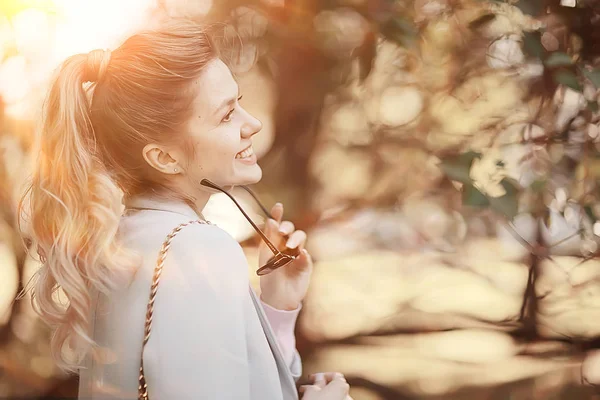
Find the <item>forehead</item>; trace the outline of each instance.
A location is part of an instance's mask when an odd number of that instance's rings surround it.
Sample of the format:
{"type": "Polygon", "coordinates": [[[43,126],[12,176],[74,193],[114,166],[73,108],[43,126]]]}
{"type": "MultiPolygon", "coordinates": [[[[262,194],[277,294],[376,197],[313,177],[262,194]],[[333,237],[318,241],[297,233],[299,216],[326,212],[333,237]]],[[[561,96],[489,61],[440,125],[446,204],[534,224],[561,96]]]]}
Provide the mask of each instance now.
{"type": "Polygon", "coordinates": [[[226,100],[237,97],[238,91],[238,86],[229,69],[220,59],[216,59],[208,63],[206,67],[198,79],[194,83],[194,89],[197,93],[195,100],[195,107],[204,114],[208,113],[212,113],[226,100]]]}

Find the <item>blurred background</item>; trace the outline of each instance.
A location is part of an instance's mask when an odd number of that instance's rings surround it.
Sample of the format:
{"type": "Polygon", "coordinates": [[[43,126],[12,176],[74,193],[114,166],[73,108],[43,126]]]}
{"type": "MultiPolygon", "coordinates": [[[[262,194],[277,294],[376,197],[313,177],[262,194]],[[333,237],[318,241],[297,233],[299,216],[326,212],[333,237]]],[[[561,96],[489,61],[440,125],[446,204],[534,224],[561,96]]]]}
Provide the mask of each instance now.
{"type": "MultiPolygon", "coordinates": [[[[115,48],[130,34],[170,16],[184,16],[202,22],[218,21],[230,24],[231,64],[240,82],[244,106],[262,120],[264,127],[254,142],[265,177],[255,188],[266,204],[283,201],[287,217],[309,233],[308,247],[316,261],[313,281],[296,329],[305,372],[340,371],[347,375],[355,400],[406,399],[593,399],[594,391],[585,381],[600,382],[600,259],[599,185],[600,173],[600,0],[0,0],[0,398],[76,398],[78,377],[62,375],[49,358],[49,332],[29,305],[29,297],[13,301],[40,264],[26,254],[16,223],[16,205],[36,155],[31,152],[40,108],[52,72],[66,56],[99,48],[115,48]]],[[[254,232],[228,199],[215,195],[207,209],[207,217],[232,234],[244,246],[256,288],[257,241],[254,232]]],[[[261,214],[244,192],[234,192],[258,222],[261,214]]]]}

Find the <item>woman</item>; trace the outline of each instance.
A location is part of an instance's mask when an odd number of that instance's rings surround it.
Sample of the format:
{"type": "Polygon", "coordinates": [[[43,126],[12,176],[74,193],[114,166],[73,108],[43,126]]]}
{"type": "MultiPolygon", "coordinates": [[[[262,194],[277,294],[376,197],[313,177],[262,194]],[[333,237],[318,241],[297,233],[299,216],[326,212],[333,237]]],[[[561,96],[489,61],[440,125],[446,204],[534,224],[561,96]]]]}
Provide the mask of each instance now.
{"type": "MultiPolygon", "coordinates": [[[[261,123],[241,107],[239,89],[227,66],[223,63],[209,31],[189,22],[173,21],[159,29],[134,35],[112,53],[100,50],[67,58],[54,80],[45,105],[38,160],[31,183],[21,203],[29,206],[24,216],[43,265],[33,292],[36,306],[44,320],[55,328],[51,346],[57,362],[64,370],[80,370],[80,398],[88,400],[104,398],[137,399],[140,362],[142,357],[145,386],[150,399],[217,399],[254,400],[298,398],[294,383],[301,373],[301,363],[295,347],[294,325],[311,276],[312,260],[303,247],[307,236],[282,218],[283,207],[276,204],[266,228],[268,236],[279,246],[288,237],[287,247],[303,249],[295,261],[261,278],[261,300],[249,287],[248,269],[242,248],[227,233],[205,221],[202,211],[213,191],[199,183],[205,178],[226,189],[259,181],[262,173],[252,149],[252,137],[261,130],[261,123]],[[147,306],[160,248],[167,249],[151,316],[151,333],[142,353],[147,306]],[[57,303],[55,289],[60,288],[69,300],[66,308],[57,303]]],[[[305,388],[303,398],[310,400],[344,400],[349,388],[342,376],[329,374],[323,380],[305,388]]],[[[261,266],[269,259],[270,252],[263,247],[260,254],[261,266]]]]}

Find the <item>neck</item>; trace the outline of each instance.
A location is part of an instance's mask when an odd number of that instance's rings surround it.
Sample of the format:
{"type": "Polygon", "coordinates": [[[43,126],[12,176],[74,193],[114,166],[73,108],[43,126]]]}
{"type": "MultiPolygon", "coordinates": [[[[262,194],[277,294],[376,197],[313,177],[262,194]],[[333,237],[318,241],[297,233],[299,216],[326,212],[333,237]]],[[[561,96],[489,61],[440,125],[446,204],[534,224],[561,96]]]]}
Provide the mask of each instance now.
{"type": "Polygon", "coordinates": [[[203,211],[210,198],[212,193],[202,190],[197,190],[192,194],[188,191],[183,193],[183,195],[174,195],[174,190],[152,190],[154,196],[165,199],[177,200],[185,202],[202,220],[206,220],[203,214],[203,211]]]}
{"type": "MultiPolygon", "coordinates": [[[[188,203],[201,218],[205,220],[205,219],[202,213],[211,196],[216,193],[220,193],[220,191],[209,192],[209,191],[200,190],[196,192],[194,196],[190,196],[188,203]]],[[[221,188],[228,193],[232,190],[234,186],[230,185],[231,186],[222,186],[221,188]]]]}
{"type": "Polygon", "coordinates": [[[201,192],[186,201],[194,210],[199,216],[203,220],[207,220],[202,213],[211,196],[211,193],[205,192],[201,192]]]}
{"type": "MultiPolygon", "coordinates": [[[[194,210],[202,219],[206,220],[202,213],[202,212],[213,193],[221,193],[221,190],[210,189],[216,192],[206,192],[202,191],[195,197],[194,204],[190,204],[194,210]]],[[[228,194],[232,190],[234,186],[230,185],[230,186],[219,187],[228,194]]]]}

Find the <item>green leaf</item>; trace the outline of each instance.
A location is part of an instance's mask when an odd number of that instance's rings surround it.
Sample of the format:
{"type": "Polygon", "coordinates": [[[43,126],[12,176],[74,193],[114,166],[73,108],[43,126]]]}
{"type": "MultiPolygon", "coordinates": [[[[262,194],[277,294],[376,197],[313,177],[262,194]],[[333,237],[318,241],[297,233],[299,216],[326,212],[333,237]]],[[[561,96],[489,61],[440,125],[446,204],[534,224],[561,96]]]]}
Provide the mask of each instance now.
{"type": "Polygon", "coordinates": [[[600,88],[600,69],[596,69],[591,71],[585,70],[587,69],[582,69],[583,74],[589,79],[596,88],[600,88]]]}
{"type": "Polygon", "coordinates": [[[598,112],[600,108],[598,102],[596,101],[588,101],[587,106],[588,109],[593,112],[598,112]]]}
{"type": "Polygon", "coordinates": [[[594,224],[597,220],[597,218],[593,211],[592,207],[589,205],[586,206],[584,206],[584,210],[586,214],[590,219],[594,224]]]}
{"type": "Polygon", "coordinates": [[[468,184],[463,187],[462,198],[463,204],[467,206],[478,207],[486,207],[490,205],[488,198],[480,191],[471,184],[468,184]]]}
{"type": "Polygon", "coordinates": [[[507,194],[516,195],[519,193],[519,185],[516,180],[506,177],[500,182],[503,186],[507,193],[507,194]]]}
{"type": "Polygon", "coordinates": [[[538,193],[544,190],[546,186],[547,182],[548,181],[542,180],[535,180],[528,188],[535,192],[539,192],[538,193]]]}
{"type": "Polygon", "coordinates": [[[482,154],[470,151],[457,156],[442,160],[440,167],[445,174],[452,180],[467,184],[471,184],[470,171],[474,158],[480,158],[482,154]]]}
{"type": "Polygon", "coordinates": [[[406,19],[399,17],[388,19],[381,27],[381,33],[388,39],[393,41],[402,46],[408,47],[413,45],[417,37],[417,31],[414,25],[406,19]]]}
{"type": "Polygon", "coordinates": [[[532,16],[536,16],[540,15],[543,10],[543,0],[520,0],[514,5],[518,8],[524,13],[532,16]]]}
{"type": "Polygon", "coordinates": [[[507,217],[511,219],[517,215],[518,211],[518,189],[509,180],[505,179],[501,181],[501,183],[507,192],[504,196],[496,198],[489,198],[489,201],[492,208],[493,209],[503,214],[507,217]]]}
{"type": "Polygon", "coordinates": [[[469,28],[472,29],[477,29],[481,27],[490,22],[496,18],[496,14],[485,14],[477,18],[469,23],[469,28]]]}
{"type": "Polygon", "coordinates": [[[579,82],[575,73],[571,71],[559,70],[554,73],[553,76],[556,83],[564,85],[576,91],[583,92],[583,87],[579,82]]]}
{"type": "Polygon", "coordinates": [[[372,70],[373,65],[376,54],[377,46],[377,42],[376,38],[374,34],[371,33],[366,36],[362,46],[357,49],[357,56],[359,63],[359,79],[362,83],[369,75],[372,70]]]}
{"type": "Polygon", "coordinates": [[[569,66],[573,64],[573,60],[568,54],[561,52],[552,52],[543,63],[548,67],[552,67],[569,66]]]}
{"type": "Polygon", "coordinates": [[[523,41],[523,48],[525,53],[530,56],[538,59],[542,59],[545,55],[546,51],[541,42],[541,36],[540,32],[524,32],[523,41]]]}

